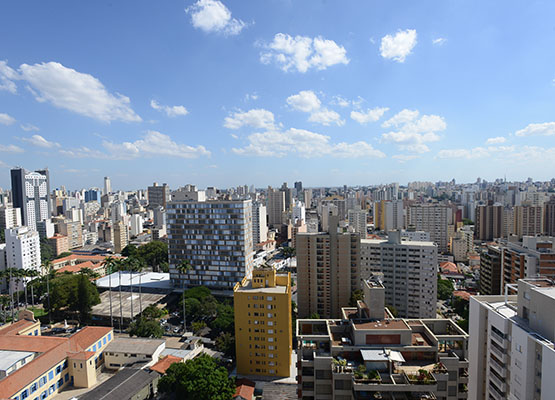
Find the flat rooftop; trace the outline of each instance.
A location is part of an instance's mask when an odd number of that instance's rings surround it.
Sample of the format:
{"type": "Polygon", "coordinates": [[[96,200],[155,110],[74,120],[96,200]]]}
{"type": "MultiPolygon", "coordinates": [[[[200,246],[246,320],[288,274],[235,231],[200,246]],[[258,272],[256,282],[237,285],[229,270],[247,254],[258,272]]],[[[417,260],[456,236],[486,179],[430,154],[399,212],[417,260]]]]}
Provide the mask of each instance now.
{"type": "Polygon", "coordinates": [[[488,303],[490,307],[491,308],[503,316],[507,318],[512,318],[512,317],[517,315],[517,312],[512,308],[508,306],[507,305],[504,301],[500,302],[494,302],[488,303]]]}
{"type": "Polygon", "coordinates": [[[285,286],[266,287],[262,288],[253,288],[252,285],[252,281],[248,280],[247,284],[245,286],[241,286],[240,285],[236,292],[249,292],[256,293],[279,294],[285,294],[286,292],[287,287],[285,286]]]}
{"type": "Polygon", "coordinates": [[[404,320],[381,320],[382,321],[359,322],[361,323],[354,322],[355,329],[360,330],[410,330],[410,328],[404,320]]]}
{"type": "Polygon", "coordinates": [[[139,282],[142,289],[155,289],[167,291],[173,290],[170,279],[170,273],[164,273],[151,272],[133,273],[125,272],[121,271],[121,284],[120,281],[120,273],[116,272],[108,276],[108,275],[98,279],[96,282],[97,288],[108,289],[110,286],[110,278],[112,290],[113,289],[119,288],[120,284],[123,287],[128,287],[133,286],[138,288],[139,282]]]}
{"type": "Polygon", "coordinates": [[[165,340],[159,339],[131,338],[119,337],[109,343],[104,351],[111,352],[123,353],[142,354],[152,355],[161,345],[165,345],[165,340]]]}
{"type": "Polygon", "coordinates": [[[136,393],[156,379],[160,376],[157,372],[151,371],[151,372],[141,369],[132,369],[124,368],[114,375],[114,376],[92,390],[78,397],[79,400],[108,400],[112,399],[125,400],[132,399],[136,393]]]}
{"type": "MultiPolygon", "coordinates": [[[[140,312],[139,292],[135,292],[131,293],[126,291],[121,291],[122,301],[122,313],[124,318],[131,318],[131,295],[133,300],[133,313],[136,317],[140,312]]],[[[92,315],[99,317],[110,317],[110,291],[106,291],[100,294],[101,303],[98,304],[92,307],[92,315]]],[[[160,303],[166,296],[165,294],[145,293],[141,293],[141,301],[143,310],[150,305],[160,303]]],[[[112,308],[113,318],[117,320],[120,316],[119,290],[112,290],[111,294],[112,298],[112,308]]]]}
{"type": "Polygon", "coordinates": [[[414,241],[402,239],[400,243],[391,242],[387,239],[361,239],[361,244],[389,244],[397,246],[406,246],[433,247],[435,246],[434,242],[428,241],[414,241]]]}

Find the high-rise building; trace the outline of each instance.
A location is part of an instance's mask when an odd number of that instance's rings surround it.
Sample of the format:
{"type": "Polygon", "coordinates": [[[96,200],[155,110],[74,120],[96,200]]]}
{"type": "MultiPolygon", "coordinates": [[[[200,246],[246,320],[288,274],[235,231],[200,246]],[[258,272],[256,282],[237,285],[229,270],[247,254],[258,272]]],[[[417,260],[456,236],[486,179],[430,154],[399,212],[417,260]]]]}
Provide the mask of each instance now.
{"type": "Polygon", "coordinates": [[[143,220],[140,214],[133,214],[130,219],[130,232],[131,236],[137,236],[143,232],[143,220]]]}
{"type": "Polygon", "coordinates": [[[8,229],[5,231],[7,267],[15,269],[33,270],[39,272],[41,271],[41,262],[40,239],[38,232],[32,230],[28,227],[24,226],[19,228],[8,229]]]}
{"type": "Polygon", "coordinates": [[[253,266],[252,213],[252,207],[251,200],[211,200],[207,201],[173,201],[168,203],[167,216],[170,276],[173,283],[176,287],[191,286],[204,285],[214,289],[223,289],[232,290],[236,282],[240,281],[245,277],[250,278],[253,266]],[[179,268],[185,261],[193,267],[185,273],[180,272],[179,268]]]}
{"type": "Polygon", "coordinates": [[[104,195],[108,195],[111,193],[112,193],[111,181],[109,177],[104,177],[104,195]]]}
{"type": "Polygon", "coordinates": [[[11,182],[12,186],[13,208],[21,208],[22,220],[23,225],[28,226],[31,230],[36,230],[36,223],[43,220],[50,218],[51,214],[50,189],[49,174],[48,169],[31,172],[21,168],[16,168],[11,170],[11,182]]]}
{"type": "Polygon", "coordinates": [[[294,183],[294,187],[296,191],[297,200],[302,201],[304,201],[303,188],[302,182],[300,181],[294,183]]]}
{"type": "Polygon", "coordinates": [[[281,190],[275,189],[271,187],[268,187],[267,192],[267,204],[266,202],[268,217],[268,224],[273,227],[281,225],[283,221],[283,214],[285,210],[285,205],[286,201],[285,196],[285,192],[281,190]]]}
{"type": "Polygon", "coordinates": [[[84,199],[85,203],[88,202],[95,201],[99,203],[100,203],[102,194],[99,188],[92,188],[90,189],[85,191],[84,195],[84,199]]]}
{"type": "Polygon", "coordinates": [[[415,230],[419,230],[429,232],[431,240],[437,244],[438,248],[438,252],[444,253],[448,251],[448,233],[447,235],[448,215],[450,210],[447,206],[436,204],[431,205],[414,205],[408,208],[408,225],[412,226],[415,230]]]}
{"type": "Polygon", "coordinates": [[[235,334],[237,369],[237,373],[244,375],[262,375],[288,377],[290,373],[292,345],[292,325],[290,273],[277,275],[275,270],[270,268],[258,268],[253,270],[252,279],[245,278],[234,286],[235,334]]]}
{"type": "Polygon", "coordinates": [[[292,214],[292,222],[295,223],[298,221],[305,221],[306,219],[306,213],[305,206],[302,202],[295,200],[294,202],[292,214]]]}
{"type": "Polygon", "coordinates": [[[361,238],[366,238],[367,230],[367,223],[368,211],[359,209],[354,209],[348,210],[348,225],[353,228],[355,232],[361,234],[361,238]]]}
{"type": "Polygon", "coordinates": [[[501,295],[502,271],[502,249],[496,245],[489,245],[480,253],[480,295],[501,295]]]}
{"type": "Polygon", "coordinates": [[[374,274],[383,274],[383,284],[385,288],[385,294],[386,304],[395,307],[401,317],[408,318],[434,318],[436,314],[437,288],[437,246],[432,242],[402,241],[400,231],[390,231],[387,240],[379,239],[362,239],[360,246],[360,266],[362,278],[367,278],[374,274]]]}
{"type": "Polygon", "coordinates": [[[329,216],[329,232],[309,233],[298,233],[296,237],[297,271],[298,288],[297,292],[298,300],[298,315],[302,318],[307,318],[312,314],[316,313],[322,318],[339,318],[342,307],[348,306],[352,292],[360,288],[360,235],[356,233],[338,233],[339,216],[329,216]]]}
{"type": "Polygon", "coordinates": [[[297,355],[298,399],[303,400],[328,399],[332,400],[363,399],[417,400],[432,399],[466,399],[469,368],[467,358],[468,335],[454,321],[446,319],[403,319],[393,318],[388,310],[384,309],[383,288],[379,283],[364,281],[364,301],[359,300],[356,307],[343,308],[341,319],[298,319],[296,328],[298,344],[297,355]]]}
{"type": "Polygon", "coordinates": [[[387,231],[404,229],[403,200],[389,200],[391,201],[382,200],[379,202],[374,203],[373,214],[374,222],[376,229],[387,231]]]}
{"type": "Polygon", "coordinates": [[[72,221],[66,220],[66,221],[58,223],[57,228],[57,232],[62,235],[66,236],[68,239],[68,243],[69,249],[79,248],[83,246],[82,227],[80,222],[76,221],[72,221]]]}
{"type": "Polygon", "coordinates": [[[148,203],[151,208],[159,206],[166,208],[167,202],[171,201],[170,200],[170,189],[166,183],[160,186],[156,181],[153,185],[148,187],[148,203]]]}
{"type": "Polygon", "coordinates": [[[22,224],[21,216],[21,212],[19,208],[14,208],[3,206],[0,209],[0,228],[3,232],[3,230],[21,226],[22,224]]]}
{"type": "Polygon", "coordinates": [[[544,209],[543,206],[523,205],[521,206],[516,206],[514,216],[514,230],[516,235],[520,238],[524,236],[533,236],[544,233],[544,217],[543,213],[544,209]]]}
{"type": "Polygon", "coordinates": [[[551,196],[550,200],[544,204],[544,233],[550,236],[555,236],[555,196],[551,196]]]}
{"type": "Polygon", "coordinates": [[[113,234],[112,236],[114,248],[114,253],[120,253],[128,245],[129,239],[129,232],[128,228],[124,222],[120,221],[113,225],[113,234]]]}
{"type": "Polygon", "coordinates": [[[260,203],[256,202],[252,206],[253,210],[252,213],[253,245],[267,241],[268,228],[267,223],[267,219],[266,206],[260,203]]]}
{"type": "Polygon", "coordinates": [[[470,374],[468,399],[553,399],[555,391],[555,381],[553,377],[553,369],[555,365],[555,320],[552,315],[555,304],[555,283],[551,280],[543,278],[524,278],[509,288],[509,295],[489,296],[473,296],[470,300],[469,327],[470,331],[469,352],[469,368],[470,374]]]}
{"type": "Polygon", "coordinates": [[[480,205],[476,207],[475,218],[476,216],[475,225],[475,238],[482,241],[491,241],[495,239],[503,237],[506,229],[504,225],[504,206],[498,203],[491,205],[480,205]]]}

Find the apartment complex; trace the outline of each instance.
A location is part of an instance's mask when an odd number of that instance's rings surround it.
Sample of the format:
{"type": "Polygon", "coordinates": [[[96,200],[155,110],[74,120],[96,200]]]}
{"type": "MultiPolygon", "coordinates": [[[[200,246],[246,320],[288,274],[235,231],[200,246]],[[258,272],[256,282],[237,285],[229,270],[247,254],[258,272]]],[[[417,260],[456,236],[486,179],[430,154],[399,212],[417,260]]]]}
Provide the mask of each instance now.
{"type": "Polygon", "coordinates": [[[22,225],[21,214],[21,210],[18,208],[14,208],[2,206],[0,209],[0,229],[2,230],[18,227],[22,225]]]}
{"type": "Polygon", "coordinates": [[[84,327],[78,332],[69,337],[48,337],[40,336],[40,330],[37,326],[37,322],[29,317],[4,327],[0,331],[0,350],[3,360],[0,366],[5,376],[0,382],[0,398],[19,400],[32,399],[54,399],[60,391],[68,386],[73,386],[77,388],[89,388],[97,383],[97,375],[104,363],[104,351],[106,347],[113,339],[113,332],[111,327],[84,327]]]}
{"type": "Polygon", "coordinates": [[[268,224],[271,226],[277,226],[282,224],[283,213],[286,209],[286,196],[284,191],[270,187],[269,186],[266,193],[267,197],[267,203],[266,203],[268,218],[268,224]]]}
{"type": "Polygon", "coordinates": [[[402,240],[400,231],[390,231],[387,239],[362,239],[360,246],[360,263],[361,275],[363,279],[377,273],[383,274],[383,283],[385,287],[385,303],[394,307],[402,318],[432,318],[436,316],[437,287],[437,247],[434,243],[402,240]]]}
{"type": "Polygon", "coordinates": [[[16,168],[11,170],[11,179],[13,203],[13,207],[21,209],[22,217],[22,224],[36,231],[36,223],[43,220],[50,218],[51,214],[50,188],[49,175],[48,169],[31,172],[21,168],[16,168]]]}
{"type": "Polygon", "coordinates": [[[520,238],[527,236],[535,236],[544,232],[544,207],[540,205],[525,205],[521,206],[516,206],[514,210],[514,233],[520,238]]]}
{"type": "Polygon", "coordinates": [[[252,272],[253,264],[252,209],[251,200],[210,200],[206,201],[173,201],[169,203],[167,213],[169,256],[169,263],[171,280],[175,286],[182,287],[184,282],[186,286],[204,285],[214,289],[223,289],[232,290],[236,282],[241,281],[245,276],[250,277],[252,272]],[[179,268],[183,262],[188,262],[192,268],[185,273],[180,272],[179,268]]]}
{"type": "Polygon", "coordinates": [[[253,244],[255,245],[259,243],[265,242],[268,238],[267,211],[267,209],[265,205],[258,203],[253,203],[252,208],[252,216],[253,244]]]}
{"type": "Polygon", "coordinates": [[[480,253],[480,288],[479,290],[481,295],[501,295],[502,270],[502,249],[497,245],[489,245],[480,253]]]}
{"type": "Polygon", "coordinates": [[[357,209],[352,209],[347,211],[348,217],[348,225],[353,228],[354,232],[361,234],[361,238],[366,238],[367,232],[367,223],[368,213],[366,210],[362,210],[359,208],[357,209]]]}
{"type": "Polygon", "coordinates": [[[153,186],[149,186],[147,190],[148,198],[148,203],[149,207],[153,208],[159,206],[166,208],[167,204],[170,200],[170,191],[169,186],[165,183],[161,185],[154,181],[153,186]]]}
{"type": "Polygon", "coordinates": [[[339,318],[342,307],[348,306],[352,292],[360,288],[360,234],[354,233],[338,232],[339,216],[329,216],[329,231],[316,233],[298,233],[296,238],[298,314],[302,318],[307,318],[312,314],[316,313],[322,318],[339,318]]]}
{"type": "Polygon", "coordinates": [[[383,304],[383,286],[372,282],[365,282],[367,297],[354,308],[343,308],[341,319],[325,320],[297,319],[298,359],[298,398],[304,400],[327,400],[414,399],[421,400],[428,399],[451,400],[468,398],[467,393],[468,372],[467,349],[468,335],[451,320],[441,319],[402,319],[392,318],[388,310],[381,308],[381,315],[371,315],[377,308],[368,304],[383,304]]]}
{"type": "Polygon", "coordinates": [[[484,241],[489,241],[506,236],[505,220],[504,215],[504,209],[503,205],[497,203],[492,205],[480,205],[476,207],[475,235],[476,239],[484,241]]]}
{"type": "Polygon", "coordinates": [[[545,278],[525,278],[511,285],[508,296],[471,296],[469,325],[470,329],[469,358],[471,374],[469,385],[469,398],[478,400],[487,399],[501,400],[506,399],[552,399],[555,392],[555,382],[552,378],[555,364],[555,322],[552,311],[555,306],[555,282],[545,278]]]}
{"type": "Polygon", "coordinates": [[[5,231],[6,248],[5,246],[7,267],[15,269],[34,270],[40,273],[41,267],[41,259],[40,240],[38,232],[34,231],[25,226],[9,229],[5,231]]]}
{"type": "Polygon", "coordinates": [[[431,241],[436,243],[438,247],[438,252],[443,253],[448,251],[448,237],[447,228],[451,209],[447,206],[436,204],[429,205],[415,205],[408,208],[408,225],[419,231],[425,231],[430,233],[431,241]]]}
{"type": "Polygon", "coordinates": [[[404,209],[402,200],[383,200],[374,203],[373,212],[373,219],[376,229],[387,231],[392,230],[400,230],[404,228],[404,215],[403,211],[404,209]]]}
{"type": "Polygon", "coordinates": [[[120,221],[121,222],[114,223],[112,228],[113,232],[112,238],[113,240],[114,252],[118,254],[128,245],[129,239],[129,232],[128,228],[126,224],[120,221]]]}
{"type": "Polygon", "coordinates": [[[252,274],[252,279],[245,278],[234,286],[235,329],[237,372],[244,375],[262,375],[288,377],[290,373],[292,341],[291,289],[290,274],[277,274],[273,268],[256,268],[252,274]]]}

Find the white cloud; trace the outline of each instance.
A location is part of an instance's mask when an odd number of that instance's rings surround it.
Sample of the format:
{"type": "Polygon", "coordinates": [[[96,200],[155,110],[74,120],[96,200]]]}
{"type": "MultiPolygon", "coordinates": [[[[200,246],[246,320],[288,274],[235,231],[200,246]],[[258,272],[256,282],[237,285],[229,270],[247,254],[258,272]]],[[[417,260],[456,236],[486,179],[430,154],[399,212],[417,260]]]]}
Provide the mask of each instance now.
{"type": "Polygon", "coordinates": [[[35,131],[39,131],[39,128],[36,126],[32,124],[21,124],[20,126],[22,130],[23,130],[27,132],[35,131]]]}
{"type": "Polygon", "coordinates": [[[24,138],[20,139],[31,144],[35,146],[46,148],[49,148],[60,147],[60,143],[52,142],[47,140],[43,137],[40,135],[37,134],[33,135],[29,138],[24,138]]]}
{"type": "Polygon", "coordinates": [[[170,117],[183,116],[188,114],[189,112],[184,106],[180,105],[177,106],[173,106],[161,105],[154,100],[151,100],[150,104],[153,109],[164,112],[170,117]]]}
{"type": "Polygon", "coordinates": [[[488,157],[490,154],[486,148],[480,147],[469,149],[454,149],[440,150],[438,153],[438,158],[447,159],[459,158],[468,159],[472,159],[488,157]]]}
{"type": "Polygon", "coordinates": [[[254,101],[258,100],[259,96],[257,93],[253,93],[251,94],[247,93],[244,100],[247,101],[254,101]]]}
{"type": "Polygon", "coordinates": [[[410,110],[404,109],[393,117],[382,124],[382,127],[386,128],[395,127],[397,130],[382,134],[382,141],[396,143],[401,150],[417,153],[423,153],[429,151],[428,146],[424,143],[440,141],[440,137],[437,133],[446,129],[447,125],[442,117],[435,115],[423,115],[419,118],[419,112],[415,110],[410,110]]]}
{"type": "Polygon", "coordinates": [[[397,160],[402,163],[415,159],[420,158],[420,156],[418,155],[399,154],[398,154],[397,155],[393,155],[392,158],[397,160]]]}
{"type": "Polygon", "coordinates": [[[362,124],[366,124],[370,122],[376,122],[390,109],[386,107],[377,107],[373,109],[367,109],[366,112],[362,111],[352,111],[350,115],[352,119],[362,124]]]}
{"type": "Polygon", "coordinates": [[[325,126],[329,126],[333,124],[338,126],[342,126],[345,124],[345,120],[342,120],[340,116],[336,111],[330,110],[325,107],[311,113],[308,120],[311,122],[319,123],[325,126]]]}
{"type": "Polygon", "coordinates": [[[11,125],[16,122],[16,119],[5,113],[0,113],[0,124],[8,126],[11,125]]]}
{"type": "Polygon", "coordinates": [[[383,37],[381,40],[380,52],[382,57],[387,59],[391,59],[398,62],[403,63],[417,43],[417,34],[415,29],[408,29],[406,30],[399,30],[394,36],[389,34],[383,37]]]}
{"type": "Polygon", "coordinates": [[[17,90],[17,87],[14,81],[17,79],[17,74],[12,68],[8,66],[6,61],[0,61],[0,90],[5,90],[15,94],[17,90]]]}
{"type": "Polygon", "coordinates": [[[255,133],[248,136],[248,140],[249,144],[243,148],[233,148],[232,151],[237,154],[242,155],[269,157],[282,157],[288,155],[294,155],[305,158],[313,158],[327,156],[342,158],[365,157],[381,158],[386,157],[384,153],[374,148],[369,144],[365,142],[347,143],[330,143],[330,137],[325,135],[320,134],[301,129],[291,128],[284,132],[270,131],[262,133],[255,133]]]}
{"type": "Polygon", "coordinates": [[[108,152],[107,153],[85,147],[81,147],[76,149],[60,150],[60,153],[67,156],[77,158],[82,158],[86,157],[90,158],[113,159],[132,159],[140,157],[165,156],[176,157],[190,159],[197,158],[203,156],[210,156],[211,154],[203,145],[193,146],[183,144],[179,144],[172,140],[169,136],[156,131],[147,131],[143,138],[132,142],[115,143],[107,140],[103,140],[102,145],[108,152]]]}
{"type": "Polygon", "coordinates": [[[220,1],[216,0],[200,0],[186,9],[186,12],[190,14],[193,27],[200,29],[207,33],[221,33],[225,35],[238,35],[246,25],[241,19],[232,18],[232,12],[220,1]]]}
{"type": "Polygon", "coordinates": [[[497,137],[488,138],[485,143],[489,145],[494,144],[501,144],[506,142],[506,138],[501,136],[497,137]]]}
{"type": "Polygon", "coordinates": [[[298,94],[290,96],[286,99],[287,104],[296,110],[304,112],[312,112],[317,110],[321,107],[321,102],[316,94],[313,91],[308,90],[304,91],[300,91],[298,94]]]}
{"type": "Polygon", "coordinates": [[[303,36],[297,36],[293,37],[287,34],[277,33],[271,43],[262,45],[265,50],[261,53],[260,58],[261,62],[265,64],[275,63],[284,71],[295,69],[299,72],[304,73],[312,68],[323,70],[331,66],[338,64],[348,64],[350,60],[346,56],[346,49],[332,40],[328,40],[319,36],[314,38],[303,36]]]}
{"type": "Polygon", "coordinates": [[[447,41],[447,39],[442,37],[439,37],[434,39],[433,38],[432,43],[435,45],[441,46],[442,45],[447,41]]]}
{"type": "Polygon", "coordinates": [[[275,128],[274,119],[274,114],[268,110],[262,109],[252,109],[246,112],[238,111],[225,118],[224,123],[225,128],[237,130],[244,126],[252,127],[258,129],[265,129],[269,130],[275,128]]]}
{"type": "Polygon", "coordinates": [[[22,153],[24,150],[21,148],[15,145],[8,145],[0,144],[0,152],[18,153],[22,153]]]}
{"type": "Polygon", "coordinates": [[[555,122],[547,122],[545,123],[533,123],[528,125],[523,129],[516,131],[515,135],[520,137],[531,136],[551,136],[555,135],[555,122]]]}
{"type": "Polygon", "coordinates": [[[19,78],[28,82],[30,91],[34,94],[36,100],[40,102],[49,102],[58,107],[105,122],[117,120],[128,122],[136,122],[142,119],[130,108],[130,98],[117,93],[114,95],[108,92],[102,83],[96,78],[91,75],[79,72],[56,62],[49,62],[31,65],[22,64],[19,69],[20,73],[19,78]]]}

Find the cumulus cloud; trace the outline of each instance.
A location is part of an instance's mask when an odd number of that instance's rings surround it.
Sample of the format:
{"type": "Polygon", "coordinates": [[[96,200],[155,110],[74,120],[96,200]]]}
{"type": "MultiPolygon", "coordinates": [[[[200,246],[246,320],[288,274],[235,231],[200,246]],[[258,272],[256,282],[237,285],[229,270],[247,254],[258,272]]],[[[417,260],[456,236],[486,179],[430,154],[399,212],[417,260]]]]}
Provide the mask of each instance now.
{"type": "Polygon", "coordinates": [[[33,94],[36,100],[40,102],[48,102],[59,108],[65,109],[73,112],[105,122],[117,120],[127,122],[137,122],[142,120],[130,107],[130,99],[124,95],[109,93],[102,83],[96,78],[91,75],[68,68],[57,62],[49,62],[31,65],[22,64],[19,69],[18,79],[26,81],[29,89],[33,94]]]}
{"type": "Polygon", "coordinates": [[[325,39],[320,36],[313,38],[302,36],[297,36],[293,37],[287,34],[279,33],[274,36],[273,42],[261,45],[264,49],[260,55],[260,61],[265,64],[275,63],[284,71],[296,70],[299,72],[304,73],[313,68],[320,70],[324,70],[331,66],[338,64],[348,64],[350,60],[346,57],[346,49],[332,40],[325,39]]]}
{"type": "Polygon", "coordinates": [[[22,153],[24,150],[21,148],[15,145],[8,145],[0,144],[0,152],[18,153],[22,153]]]}
{"type": "Polygon", "coordinates": [[[346,143],[332,143],[329,136],[324,135],[301,129],[291,128],[284,132],[272,131],[260,133],[255,133],[248,136],[248,146],[241,148],[233,148],[232,151],[237,154],[242,155],[268,157],[283,157],[287,155],[295,155],[305,158],[313,158],[327,156],[342,158],[365,157],[382,158],[386,155],[366,142],[346,143]]]}
{"type": "Polygon", "coordinates": [[[365,111],[352,111],[350,115],[352,119],[362,124],[366,124],[370,122],[375,122],[379,120],[390,108],[384,107],[377,107],[373,109],[368,109],[365,111]]]}
{"type": "Polygon", "coordinates": [[[35,131],[39,131],[39,128],[36,126],[32,124],[21,124],[20,126],[22,130],[23,130],[27,132],[35,131]]]}
{"type": "Polygon", "coordinates": [[[301,91],[297,94],[290,96],[286,99],[287,104],[296,110],[304,112],[312,112],[317,110],[321,107],[321,102],[318,97],[314,92],[309,90],[304,90],[306,91],[301,91]]]}
{"type": "Polygon", "coordinates": [[[274,117],[273,113],[264,109],[252,109],[246,112],[240,111],[232,113],[224,119],[224,127],[236,130],[246,126],[258,129],[266,129],[270,130],[275,128],[274,117]]]}
{"type": "Polygon", "coordinates": [[[497,137],[488,138],[486,141],[486,144],[490,145],[495,144],[501,144],[506,142],[506,138],[501,136],[497,137]]]}
{"type": "Polygon", "coordinates": [[[215,0],[200,0],[186,9],[186,12],[190,14],[193,27],[200,29],[207,33],[220,33],[226,35],[238,35],[246,25],[241,19],[232,18],[232,13],[221,1],[215,0]]]}
{"type": "Polygon", "coordinates": [[[398,62],[403,63],[417,43],[417,34],[415,29],[408,29],[406,30],[400,30],[394,35],[389,34],[383,37],[381,40],[380,52],[382,57],[387,59],[391,59],[398,62]]]}
{"type": "Polygon", "coordinates": [[[44,148],[51,148],[60,147],[60,143],[52,142],[47,140],[43,137],[40,135],[37,134],[33,135],[29,138],[24,138],[20,139],[35,146],[41,147],[44,148]]]}
{"type": "Polygon", "coordinates": [[[528,125],[524,128],[515,132],[515,135],[520,137],[531,136],[551,136],[555,135],[555,122],[547,122],[545,123],[533,123],[528,125]]]}
{"type": "Polygon", "coordinates": [[[118,159],[132,159],[140,157],[165,156],[190,159],[212,155],[203,145],[193,146],[183,144],[179,144],[172,140],[169,136],[156,131],[148,131],[142,138],[133,142],[127,142],[117,143],[107,140],[103,140],[102,145],[107,152],[91,149],[87,147],[82,147],[75,149],[66,149],[60,150],[61,154],[71,157],[80,158],[86,157],[91,158],[118,159]]]}
{"type": "Polygon", "coordinates": [[[245,96],[244,100],[247,102],[248,101],[254,101],[258,100],[259,96],[257,93],[251,93],[253,94],[247,93],[245,96]]]}
{"type": "Polygon", "coordinates": [[[306,90],[298,93],[287,98],[286,101],[289,106],[295,110],[310,113],[309,120],[311,122],[318,123],[327,126],[334,124],[341,127],[345,122],[338,113],[325,107],[322,107],[321,102],[317,95],[312,91],[306,90]]]}
{"type": "Polygon", "coordinates": [[[15,94],[17,90],[17,87],[14,81],[17,79],[17,72],[7,65],[7,61],[0,61],[0,90],[5,90],[11,93],[15,94]]]}
{"type": "Polygon", "coordinates": [[[346,123],[344,119],[343,121],[338,113],[325,107],[311,113],[308,120],[312,122],[318,123],[325,126],[329,126],[333,124],[338,126],[342,126],[346,123]]]}
{"type": "Polygon", "coordinates": [[[0,113],[0,124],[8,126],[11,125],[16,122],[16,119],[5,113],[0,113]]]}
{"type": "Polygon", "coordinates": [[[434,39],[433,38],[432,43],[435,45],[440,46],[444,44],[447,40],[448,39],[441,37],[439,37],[434,39]]]}
{"type": "Polygon", "coordinates": [[[415,153],[421,153],[428,152],[429,148],[425,143],[440,141],[440,137],[436,132],[444,131],[447,125],[442,117],[435,115],[423,115],[419,117],[419,112],[415,110],[410,110],[404,109],[393,117],[382,124],[383,128],[396,128],[393,131],[382,134],[382,140],[386,142],[391,142],[397,144],[399,149],[415,153]]]}
{"type": "Polygon", "coordinates": [[[183,116],[188,114],[189,112],[185,107],[181,105],[173,106],[161,105],[154,100],[151,100],[150,104],[152,108],[158,111],[164,112],[170,117],[183,116]]]}

